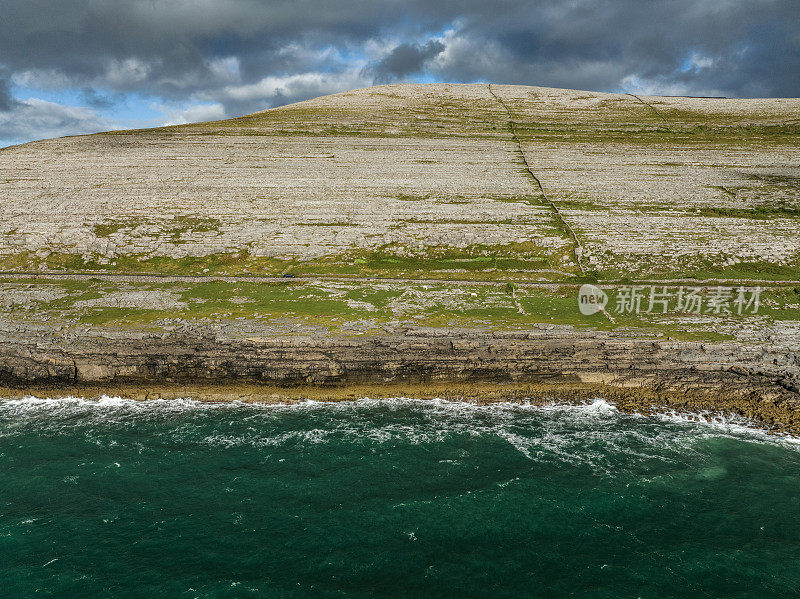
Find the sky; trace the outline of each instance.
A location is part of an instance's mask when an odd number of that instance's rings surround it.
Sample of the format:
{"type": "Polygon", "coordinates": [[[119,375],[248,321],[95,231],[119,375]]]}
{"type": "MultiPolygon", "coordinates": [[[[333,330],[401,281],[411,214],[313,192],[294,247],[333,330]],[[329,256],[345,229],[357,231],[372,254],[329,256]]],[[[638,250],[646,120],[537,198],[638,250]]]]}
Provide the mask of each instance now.
{"type": "Polygon", "coordinates": [[[0,147],[36,139],[100,131],[222,119],[340,91],[392,82],[488,82],[660,95],[703,95],[737,97],[800,97],[800,0],[247,0],[3,0],[0,27],[0,147]]]}

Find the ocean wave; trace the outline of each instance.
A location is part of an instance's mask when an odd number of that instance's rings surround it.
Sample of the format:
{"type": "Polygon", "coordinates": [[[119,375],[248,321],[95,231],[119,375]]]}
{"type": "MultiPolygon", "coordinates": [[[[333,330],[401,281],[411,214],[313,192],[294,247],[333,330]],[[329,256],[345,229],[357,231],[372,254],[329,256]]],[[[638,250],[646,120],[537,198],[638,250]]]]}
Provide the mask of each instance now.
{"type": "Polygon", "coordinates": [[[736,416],[709,412],[687,413],[665,409],[652,416],[624,414],[603,398],[577,404],[558,402],[501,402],[485,404],[439,399],[426,400],[402,397],[386,399],[367,398],[343,402],[306,401],[278,404],[254,403],[238,401],[213,403],[187,399],[139,401],[109,396],[92,399],[73,397],[56,399],[31,397],[20,399],[0,399],[0,437],[14,436],[36,430],[57,435],[83,426],[85,434],[99,444],[114,445],[113,427],[135,428],[147,422],[157,424],[157,434],[178,441],[219,448],[313,446],[344,439],[355,444],[382,446],[401,443],[417,445],[439,443],[453,437],[502,440],[528,460],[549,460],[588,465],[601,471],[609,469],[609,455],[635,462],[646,460],[670,460],[672,455],[693,452],[700,441],[721,437],[800,448],[800,439],[772,435],[752,421],[736,416]]]}

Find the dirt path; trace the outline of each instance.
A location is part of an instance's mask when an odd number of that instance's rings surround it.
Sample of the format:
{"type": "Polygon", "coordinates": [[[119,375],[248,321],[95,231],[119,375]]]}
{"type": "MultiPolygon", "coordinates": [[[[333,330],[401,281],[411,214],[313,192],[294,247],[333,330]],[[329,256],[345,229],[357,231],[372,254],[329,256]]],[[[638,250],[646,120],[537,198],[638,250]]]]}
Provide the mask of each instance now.
{"type": "Polygon", "coordinates": [[[575,244],[575,249],[574,251],[580,272],[585,273],[582,264],[583,247],[573,229],[565,219],[559,209],[553,201],[549,199],[538,176],[534,172],[529,163],[520,139],[516,132],[516,126],[510,108],[502,98],[493,91],[492,84],[488,84],[488,89],[490,93],[502,106],[508,115],[508,124],[514,140],[517,144],[518,150],[526,170],[535,182],[546,204],[552,208],[556,216],[571,236],[575,244]]]}
{"type": "MultiPolygon", "coordinates": [[[[329,281],[359,283],[393,283],[432,285],[448,284],[498,287],[507,285],[507,280],[485,280],[385,277],[359,277],[343,275],[309,275],[290,277],[247,275],[173,275],[139,274],[82,273],[47,272],[34,271],[30,272],[0,272],[0,282],[33,279],[45,281],[61,280],[74,281],[89,281],[94,280],[125,283],[202,283],[206,282],[253,283],[306,283],[316,281],[329,281]]],[[[599,281],[596,285],[603,286],[683,285],[690,286],[737,286],[735,285],[770,287],[800,286],[800,280],[780,280],[768,281],[745,279],[643,279],[627,281],[623,283],[612,281],[599,281]]],[[[514,286],[553,289],[564,286],[581,286],[583,282],[565,281],[524,281],[514,280],[514,286]]],[[[570,276],[568,272],[563,275],[570,276]]]]}

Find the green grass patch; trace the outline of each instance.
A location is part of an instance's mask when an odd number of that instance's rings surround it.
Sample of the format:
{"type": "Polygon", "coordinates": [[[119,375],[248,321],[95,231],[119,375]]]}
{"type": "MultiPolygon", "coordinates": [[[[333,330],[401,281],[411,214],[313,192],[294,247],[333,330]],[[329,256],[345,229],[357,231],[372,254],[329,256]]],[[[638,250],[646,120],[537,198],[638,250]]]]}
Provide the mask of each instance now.
{"type": "Polygon", "coordinates": [[[172,221],[168,221],[171,225],[163,233],[167,235],[175,242],[178,242],[184,234],[191,233],[198,233],[214,231],[218,231],[222,224],[220,220],[216,218],[188,216],[176,216],[172,221]]]}
{"type": "Polygon", "coordinates": [[[800,207],[783,204],[775,205],[763,205],[750,208],[738,208],[718,206],[697,208],[693,213],[708,217],[724,217],[758,219],[787,218],[795,218],[800,217],[800,207]]]}
{"type": "Polygon", "coordinates": [[[427,276],[433,273],[449,273],[454,277],[489,273],[497,279],[519,271],[534,271],[561,267],[560,258],[563,253],[539,246],[533,242],[518,242],[493,246],[477,244],[466,248],[456,248],[448,246],[437,246],[413,249],[393,244],[374,250],[359,250],[326,257],[298,265],[294,271],[299,274],[324,273],[366,276],[396,276],[403,272],[403,276],[427,276]]]}
{"type": "Polygon", "coordinates": [[[721,266],[703,261],[696,268],[676,271],[672,273],[666,273],[671,278],[678,278],[682,277],[700,280],[709,279],[738,279],[755,281],[800,280],[800,264],[782,265],[765,262],[743,262],[735,265],[721,266]]]}
{"type": "MultiPolygon", "coordinates": [[[[698,322],[681,322],[682,313],[615,313],[617,289],[606,287],[610,300],[608,308],[615,322],[601,313],[585,317],[578,311],[577,284],[565,284],[553,289],[528,287],[512,281],[497,285],[392,283],[361,281],[331,283],[293,280],[260,283],[219,281],[170,283],[165,285],[150,283],[116,283],[105,281],[32,281],[34,285],[58,286],[69,293],[66,297],[43,303],[33,313],[47,314],[53,323],[61,319],[97,326],[154,328],[163,319],[224,321],[242,318],[261,320],[277,318],[303,322],[348,334],[346,323],[366,322],[368,328],[357,334],[381,334],[381,323],[397,321],[426,326],[458,326],[520,329],[542,323],[612,331],[679,340],[722,341],[731,337],[715,328],[722,318],[727,325],[731,320],[743,323],[755,319],[762,326],[769,321],[800,320],[800,286],[791,286],[763,289],[761,308],[757,315],[746,314],[717,317],[703,313],[698,322]],[[174,296],[184,304],[173,309],[123,308],[113,305],[103,306],[102,299],[105,295],[123,293],[133,288],[147,290],[173,289],[174,296]],[[75,307],[78,301],[100,299],[93,307],[75,307]]],[[[21,280],[6,283],[19,286],[21,280]]],[[[646,297],[641,305],[643,311],[647,303],[646,297]]],[[[109,298],[109,304],[118,300],[109,298]]]]}
{"type": "Polygon", "coordinates": [[[97,325],[101,326],[113,323],[120,324],[149,323],[165,317],[169,314],[161,310],[155,310],[128,308],[112,307],[98,307],[89,309],[79,315],[79,319],[83,324],[97,325]]]}
{"type": "Polygon", "coordinates": [[[108,220],[93,226],[93,231],[96,237],[100,238],[109,236],[121,230],[128,229],[133,229],[143,223],[142,219],[122,219],[118,220],[108,220]]]}

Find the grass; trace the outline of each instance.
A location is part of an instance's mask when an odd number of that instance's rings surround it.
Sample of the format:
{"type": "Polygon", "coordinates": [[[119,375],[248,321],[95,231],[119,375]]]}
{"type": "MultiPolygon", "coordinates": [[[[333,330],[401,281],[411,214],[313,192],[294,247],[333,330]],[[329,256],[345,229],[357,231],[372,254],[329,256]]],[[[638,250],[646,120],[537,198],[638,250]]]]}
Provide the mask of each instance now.
{"type": "Polygon", "coordinates": [[[120,219],[118,220],[109,220],[99,224],[94,225],[93,229],[95,236],[100,238],[107,237],[123,229],[133,229],[140,225],[143,221],[140,219],[120,219]]]}
{"type": "Polygon", "coordinates": [[[734,264],[725,264],[729,256],[724,254],[702,255],[665,256],[646,254],[619,254],[607,251],[597,253],[601,261],[594,274],[598,280],[608,282],[619,282],[643,280],[693,279],[699,281],[710,279],[726,279],[752,281],[761,281],[800,280],[800,254],[788,259],[786,264],[780,264],[759,260],[744,261],[734,264]]]}
{"type": "Polygon", "coordinates": [[[640,124],[610,123],[599,127],[570,122],[528,122],[517,125],[517,134],[522,142],[553,141],[566,144],[576,143],[596,145],[615,144],[633,146],[684,147],[688,145],[704,146],[721,144],[726,145],[734,144],[744,147],[768,144],[794,146],[800,129],[800,125],[771,126],[747,125],[718,126],[714,125],[679,125],[670,129],[656,125],[644,126],[640,124]]]}
{"type": "MultiPolygon", "coordinates": [[[[476,244],[461,248],[446,246],[413,247],[395,243],[372,249],[360,249],[331,254],[305,261],[289,258],[252,256],[247,249],[179,259],[161,256],[146,257],[121,255],[109,261],[98,255],[87,256],[55,252],[43,258],[30,252],[0,256],[0,269],[13,272],[46,270],[59,272],[158,275],[187,275],[208,276],[241,275],[272,276],[293,275],[305,277],[320,275],[355,277],[492,281],[508,281],[543,280],[569,282],[618,281],[625,278],[651,280],[677,278],[701,280],[708,279],[737,279],[757,281],[800,280],[800,254],[784,264],[756,261],[726,264],[728,256],[722,254],[709,256],[693,255],[671,257],[652,255],[615,254],[609,251],[592,252],[599,261],[593,265],[585,261],[585,277],[578,272],[571,246],[545,247],[530,241],[492,245],[476,244]]],[[[730,216],[737,213],[722,207],[708,208],[709,214],[730,216]]],[[[757,214],[775,214],[777,209],[769,207],[757,212],[757,214]]],[[[583,231],[576,230],[578,235],[585,238],[583,231]]],[[[194,225],[201,226],[206,221],[199,221],[194,225]]],[[[573,204],[581,200],[567,200],[573,204]]]]}
{"type": "Polygon", "coordinates": [[[757,316],[747,314],[724,316],[724,320],[703,314],[695,324],[681,321],[682,313],[618,314],[614,311],[616,291],[609,290],[609,309],[616,322],[599,313],[588,317],[579,313],[576,301],[577,285],[562,285],[553,289],[528,287],[510,282],[504,285],[375,283],[365,282],[316,283],[290,280],[278,283],[253,283],[216,281],[159,285],[151,283],[120,284],[104,281],[51,281],[31,279],[0,284],[52,286],[66,292],[66,297],[38,304],[18,317],[48,316],[51,322],[78,322],[94,326],[159,328],[158,321],[167,319],[229,321],[239,318],[264,321],[279,319],[321,326],[336,334],[353,334],[347,323],[368,323],[361,334],[381,334],[381,324],[399,321],[418,326],[457,326],[508,329],[524,329],[541,323],[611,331],[627,332],[681,340],[721,341],[731,338],[728,332],[718,330],[715,322],[747,322],[757,318],[760,326],[767,322],[800,320],[800,287],[769,288],[762,291],[762,307],[757,316]],[[79,301],[100,299],[113,292],[115,299],[127,290],[162,290],[169,289],[185,307],[177,306],[173,309],[123,308],[98,302],[93,307],[76,307],[79,301]]]}
{"type": "Polygon", "coordinates": [[[316,317],[323,316],[353,316],[357,313],[342,299],[333,297],[324,289],[310,285],[290,283],[229,283],[213,281],[193,285],[181,294],[181,300],[187,302],[192,307],[188,310],[194,317],[213,316],[223,312],[233,317],[258,315],[271,317],[288,316],[316,317]],[[232,298],[246,298],[244,303],[233,302],[232,298]]]}
{"type": "Polygon", "coordinates": [[[507,244],[493,245],[476,244],[465,248],[458,248],[447,246],[436,246],[419,249],[390,244],[375,250],[356,250],[300,264],[292,271],[301,274],[325,273],[364,276],[396,276],[401,273],[408,277],[423,277],[446,274],[454,278],[484,274],[492,275],[488,278],[504,278],[518,271],[538,271],[544,269],[564,268],[561,262],[565,251],[548,249],[531,242],[516,242],[507,244]]]}
{"type": "Polygon", "coordinates": [[[174,258],[162,256],[153,256],[119,255],[110,261],[101,259],[100,255],[92,255],[85,259],[82,255],[54,252],[43,259],[30,252],[0,256],[0,270],[13,271],[34,271],[44,268],[51,271],[82,273],[145,274],[152,275],[212,275],[237,274],[280,275],[292,261],[288,259],[283,259],[251,256],[246,248],[238,252],[218,253],[195,257],[174,258]]]}
{"type": "MultiPolygon", "coordinates": [[[[478,101],[432,96],[418,103],[383,95],[381,100],[392,99],[371,113],[370,122],[364,122],[363,112],[355,106],[306,104],[281,107],[262,113],[217,122],[165,127],[156,129],[110,132],[103,135],[135,135],[151,137],[181,135],[258,136],[358,136],[368,138],[448,138],[469,136],[474,139],[495,139],[506,132],[507,117],[496,101],[488,98],[478,101]],[[397,121],[399,108],[414,116],[413,120],[397,121]]],[[[800,124],[795,122],[758,122],[757,117],[681,108],[656,101],[650,102],[670,123],[668,127],[651,113],[651,109],[628,98],[615,98],[602,101],[590,111],[578,108],[570,112],[561,110],[545,111],[539,102],[521,102],[508,98],[520,138],[542,140],[627,143],[636,145],[734,142],[752,144],[772,143],[794,144],[800,130],[800,124]]]]}
{"type": "MultiPolygon", "coordinates": [[[[44,259],[28,253],[0,257],[0,268],[11,270],[34,270],[41,268],[78,272],[100,272],[158,274],[256,274],[260,275],[301,274],[336,274],[358,276],[394,276],[489,280],[552,278],[567,280],[577,272],[571,252],[566,248],[552,249],[510,244],[504,247],[434,248],[422,252],[396,247],[342,252],[304,262],[288,259],[255,257],[245,248],[238,252],[183,258],[119,256],[109,265],[101,256],[84,257],[57,252],[44,259]],[[547,271],[564,271],[566,275],[554,274],[547,271]]],[[[702,110],[684,110],[656,101],[654,106],[672,122],[669,128],[653,119],[648,108],[624,96],[600,101],[596,114],[579,109],[573,112],[544,110],[540,101],[533,96],[524,101],[509,100],[518,136],[524,141],[556,141],[560,144],[623,144],[635,151],[639,146],[678,147],[684,156],[686,148],[732,145],[745,151],[751,146],[794,147],[800,127],[797,123],[744,122],[740,115],[724,115],[702,110]]],[[[468,137],[476,139],[493,138],[511,152],[514,146],[507,133],[508,119],[496,101],[488,98],[480,101],[431,97],[417,104],[391,94],[381,96],[392,101],[372,113],[369,124],[364,122],[363,110],[348,106],[301,104],[221,122],[112,133],[116,135],[169,136],[192,135],[316,135],[383,137],[468,137]],[[402,105],[412,117],[399,125],[396,121],[397,105],[402,105]]],[[[800,274],[800,264],[784,266],[759,263],[723,267],[698,257],[674,261],[636,263],[638,256],[612,256],[597,277],[646,276],[715,277],[759,279],[797,278],[800,274]]],[[[785,203],[744,208],[713,206],[685,212],[689,215],[762,219],[800,217],[800,207],[785,203]]],[[[188,235],[219,230],[222,224],[218,219],[183,215],[160,228],[173,244],[185,243],[188,235]]],[[[759,181],[758,190],[777,186],[784,191],[798,188],[798,177],[765,173],[747,175],[759,181]]],[[[451,196],[443,199],[427,193],[414,194],[412,187],[394,196],[406,202],[469,203],[477,198],[451,196]]],[[[142,224],[138,219],[113,219],[93,226],[96,237],[107,237],[142,224]]],[[[577,196],[563,200],[551,194],[559,209],[602,210],[609,208],[577,196]]],[[[532,193],[525,197],[501,196],[487,199],[541,205],[543,199],[532,193]]],[[[567,241],[571,237],[559,218],[547,223],[567,241]]],[[[349,222],[305,222],[307,226],[345,227],[349,222]]],[[[453,219],[450,224],[477,225],[481,220],[453,219]]],[[[731,190],[717,185],[719,192],[731,196],[731,190]]],[[[640,205],[641,211],[666,208],[640,205]]],[[[422,218],[407,221],[435,224],[422,218]]],[[[513,222],[506,219],[492,222],[500,224],[513,222]]]]}
{"type": "Polygon", "coordinates": [[[560,210],[566,209],[571,210],[598,211],[606,211],[610,207],[607,205],[602,205],[590,201],[565,199],[557,199],[556,204],[560,210]]]}
{"type": "Polygon", "coordinates": [[[274,258],[253,256],[247,251],[184,258],[120,256],[109,262],[96,256],[85,259],[80,255],[53,253],[43,259],[29,252],[0,257],[0,270],[15,272],[45,269],[57,272],[159,275],[186,275],[209,276],[239,275],[272,276],[293,275],[307,277],[321,275],[388,278],[492,281],[525,280],[546,280],[568,282],[618,281],[626,278],[652,280],[671,278],[703,279],[783,280],[800,280],[800,255],[786,264],[757,261],[725,265],[726,256],[690,256],[663,258],[656,256],[616,255],[606,251],[597,255],[602,261],[596,266],[586,264],[587,272],[582,276],[578,273],[570,245],[553,248],[540,246],[533,242],[515,242],[495,245],[476,244],[465,248],[442,246],[413,248],[393,243],[374,250],[359,249],[301,262],[292,258],[274,258]]]}
{"type": "Polygon", "coordinates": [[[559,251],[540,248],[525,250],[524,243],[498,246],[496,253],[488,245],[464,250],[436,248],[431,251],[408,256],[386,250],[357,250],[327,256],[303,262],[288,258],[284,259],[252,256],[245,250],[234,253],[219,253],[198,257],[173,258],[160,256],[144,257],[121,255],[110,261],[104,261],[96,255],[86,259],[80,255],[54,253],[46,258],[40,258],[29,252],[3,256],[0,260],[0,270],[13,272],[36,271],[43,267],[56,272],[165,275],[245,275],[278,276],[285,274],[310,275],[321,274],[363,276],[433,276],[441,278],[461,278],[467,273],[483,279],[501,279],[527,272],[533,274],[542,269],[565,268],[559,262],[559,251]],[[515,252],[514,245],[523,249],[519,254],[515,252]]]}
{"type": "Polygon", "coordinates": [[[800,280],[800,262],[790,265],[780,265],[767,262],[743,262],[735,265],[723,266],[706,261],[700,261],[694,268],[676,269],[676,271],[662,275],[671,278],[689,278],[698,280],[713,279],[737,279],[755,281],[800,280]]]}
{"type": "Polygon", "coordinates": [[[785,204],[766,205],[762,205],[751,208],[739,208],[719,206],[707,207],[701,207],[692,212],[701,216],[712,217],[725,217],[759,219],[786,218],[795,218],[800,217],[800,207],[796,206],[792,206],[785,204]]]}
{"type": "Polygon", "coordinates": [[[130,308],[110,307],[98,307],[87,309],[81,314],[79,318],[82,323],[92,325],[103,325],[114,324],[118,325],[135,323],[139,324],[152,322],[165,317],[165,312],[161,310],[154,310],[130,308]]]}
{"type": "Polygon", "coordinates": [[[184,234],[191,233],[197,233],[214,231],[218,231],[222,224],[218,218],[186,216],[177,216],[171,221],[172,225],[164,231],[164,234],[170,237],[174,242],[179,241],[184,234]]]}
{"type": "MultiPolygon", "coordinates": [[[[162,234],[171,238],[173,242],[179,242],[182,235],[189,233],[196,233],[214,231],[218,231],[222,224],[220,220],[216,218],[181,215],[177,215],[173,219],[156,221],[153,223],[162,226],[162,234]]],[[[100,238],[108,237],[120,231],[128,229],[134,229],[146,222],[144,218],[128,218],[124,219],[111,219],[93,226],[94,235],[100,238]]]]}

